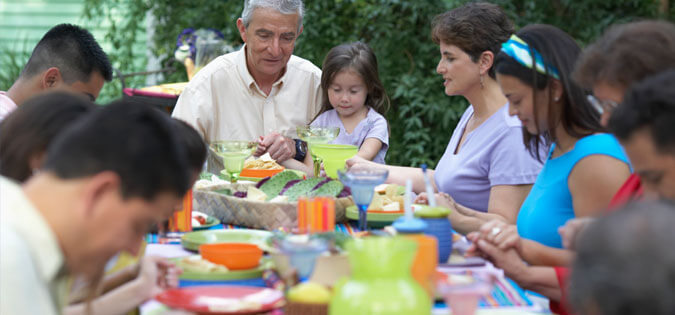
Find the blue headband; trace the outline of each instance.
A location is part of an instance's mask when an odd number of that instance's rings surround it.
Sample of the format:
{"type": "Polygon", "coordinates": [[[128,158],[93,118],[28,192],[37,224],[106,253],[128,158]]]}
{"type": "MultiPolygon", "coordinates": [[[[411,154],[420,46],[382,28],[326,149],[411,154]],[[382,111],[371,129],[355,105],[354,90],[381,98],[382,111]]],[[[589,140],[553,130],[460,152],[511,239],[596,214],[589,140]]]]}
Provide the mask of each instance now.
{"type": "Polygon", "coordinates": [[[533,48],[529,47],[527,43],[514,34],[508,41],[502,44],[501,51],[514,59],[519,63],[527,68],[532,69],[534,63],[536,71],[542,74],[551,76],[556,79],[561,79],[558,70],[553,66],[545,64],[540,53],[533,48]]]}

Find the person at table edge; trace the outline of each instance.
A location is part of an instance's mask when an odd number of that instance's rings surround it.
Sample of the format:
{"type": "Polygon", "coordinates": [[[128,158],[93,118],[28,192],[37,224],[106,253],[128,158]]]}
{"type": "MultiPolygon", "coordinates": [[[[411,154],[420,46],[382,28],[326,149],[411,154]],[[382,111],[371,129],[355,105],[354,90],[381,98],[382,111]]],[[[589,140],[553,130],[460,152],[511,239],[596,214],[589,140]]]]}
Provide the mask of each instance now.
{"type": "Polygon", "coordinates": [[[259,145],[255,155],[270,153],[271,157],[281,163],[292,158],[304,162],[306,155],[306,144],[298,140],[294,141],[287,132],[301,125],[307,125],[320,109],[322,95],[320,88],[321,70],[305,59],[292,55],[296,40],[303,30],[302,21],[304,13],[303,2],[299,0],[246,0],[241,18],[237,19],[237,26],[244,44],[240,50],[220,56],[198,72],[179,97],[172,116],[190,123],[209,143],[218,140],[258,140],[259,145]]]}
{"type": "Polygon", "coordinates": [[[155,109],[123,100],[108,105],[83,118],[58,135],[49,147],[41,170],[20,186],[0,176],[0,290],[2,294],[0,314],[61,314],[68,297],[68,282],[70,277],[81,275],[95,284],[100,277],[107,262],[122,249],[136,255],[150,225],[168,219],[182,200],[183,196],[192,185],[187,153],[170,118],[155,109]]]}
{"type": "Polygon", "coordinates": [[[69,24],[59,24],[50,29],[41,39],[36,46],[18,78],[7,91],[0,91],[0,121],[28,99],[47,90],[64,90],[85,95],[92,101],[96,100],[105,81],[112,81],[112,68],[107,56],[90,32],[78,26],[69,24]]]}

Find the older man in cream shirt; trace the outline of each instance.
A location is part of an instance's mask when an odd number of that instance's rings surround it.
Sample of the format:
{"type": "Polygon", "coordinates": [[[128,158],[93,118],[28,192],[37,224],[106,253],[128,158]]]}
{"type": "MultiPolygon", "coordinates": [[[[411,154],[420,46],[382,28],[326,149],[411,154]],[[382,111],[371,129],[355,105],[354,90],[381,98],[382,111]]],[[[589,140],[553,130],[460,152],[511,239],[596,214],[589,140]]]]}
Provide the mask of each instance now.
{"type": "Polygon", "coordinates": [[[198,72],[182,93],[172,115],[187,122],[197,129],[208,143],[218,140],[239,140],[258,141],[257,156],[267,152],[279,163],[291,159],[306,162],[306,144],[291,138],[296,126],[309,124],[320,108],[322,95],[320,90],[321,70],[308,61],[292,55],[296,39],[302,31],[303,4],[301,0],[246,0],[242,16],[236,23],[245,44],[240,50],[219,57],[198,72]]]}

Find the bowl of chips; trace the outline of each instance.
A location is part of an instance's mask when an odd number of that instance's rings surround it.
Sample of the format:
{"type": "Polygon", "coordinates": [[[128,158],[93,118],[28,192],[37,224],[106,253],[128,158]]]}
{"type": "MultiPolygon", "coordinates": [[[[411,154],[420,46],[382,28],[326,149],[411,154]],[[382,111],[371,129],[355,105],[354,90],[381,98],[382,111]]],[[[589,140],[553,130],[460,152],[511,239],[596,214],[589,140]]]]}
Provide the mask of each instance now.
{"type": "Polygon", "coordinates": [[[256,159],[251,157],[245,161],[243,169],[239,176],[246,177],[255,177],[260,178],[269,177],[274,175],[284,170],[285,168],[277,163],[277,162],[270,157],[268,153],[256,159]]]}

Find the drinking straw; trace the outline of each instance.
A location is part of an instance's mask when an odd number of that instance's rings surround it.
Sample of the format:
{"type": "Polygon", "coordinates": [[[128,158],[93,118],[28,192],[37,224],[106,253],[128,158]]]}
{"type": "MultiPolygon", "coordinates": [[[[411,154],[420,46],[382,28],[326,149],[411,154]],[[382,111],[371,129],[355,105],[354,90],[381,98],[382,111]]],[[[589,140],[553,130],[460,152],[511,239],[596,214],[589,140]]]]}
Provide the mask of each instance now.
{"type": "Polygon", "coordinates": [[[298,225],[299,233],[307,233],[308,219],[308,204],[309,202],[307,198],[299,198],[298,203],[297,209],[298,211],[298,225]]]}
{"type": "Polygon", "coordinates": [[[434,207],[436,206],[434,191],[429,178],[427,171],[427,166],[426,164],[422,164],[421,166],[425,183],[428,199],[429,206],[434,207]]]}
{"type": "Polygon", "coordinates": [[[312,221],[311,219],[312,226],[311,224],[310,232],[313,233],[317,232],[318,229],[320,225],[319,223],[320,221],[320,210],[321,204],[320,206],[320,201],[316,199],[312,199],[311,202],[311,215],[312,221]]]}
{"type": "Polygon", "coordinates": [[[327,231],[333,231],[335,228],[336,223],[335,222],[335,200],[332,198],[330,198],[329,201],[329,225],[327,231]]]}
{"type": "Polygon", "coordinates": [[[321,232],[325,232],[327,230],[328,226],[328,206],[329,206],[328,202],[328,198],[321,198],[322,205],[321,207],[322,215],[321,226],[319,231],[321,232]]]}
{"type": "Polygon", "coordinates": [[[412,180],[407,178],[406,182],[406,186],[404,202],[404,213],[406,220],[410,220],[413,218],[412,203],[412,180]]]}

